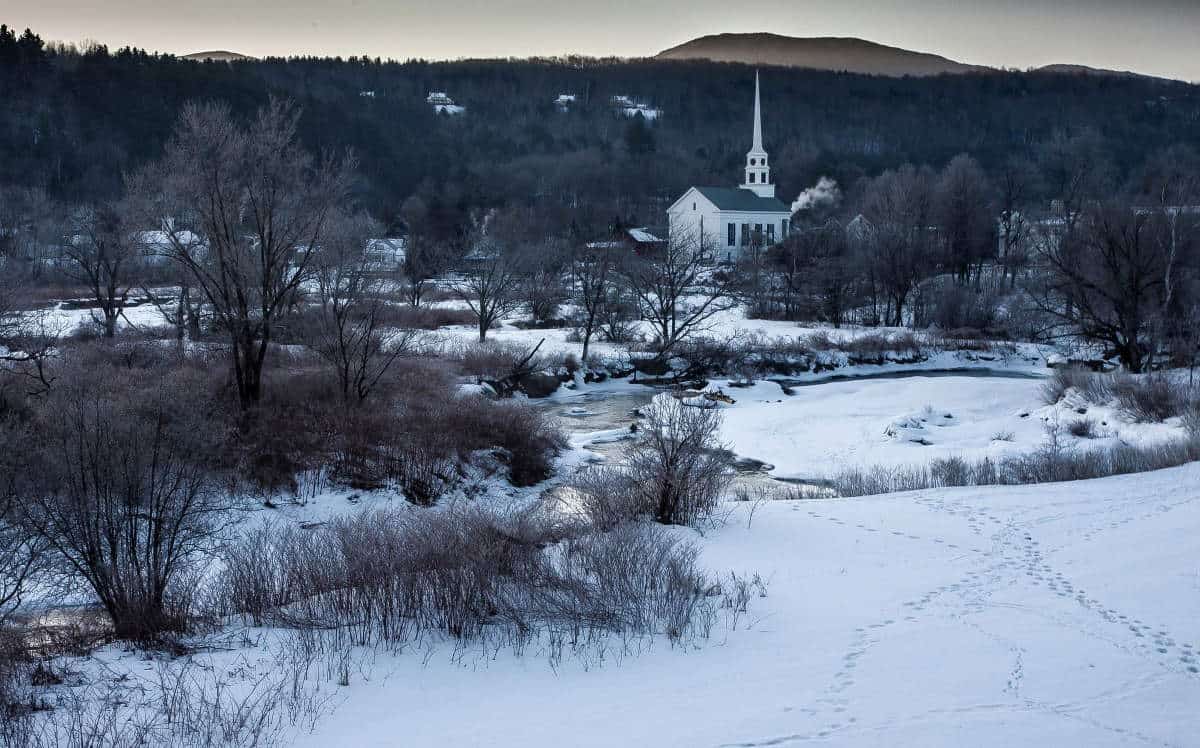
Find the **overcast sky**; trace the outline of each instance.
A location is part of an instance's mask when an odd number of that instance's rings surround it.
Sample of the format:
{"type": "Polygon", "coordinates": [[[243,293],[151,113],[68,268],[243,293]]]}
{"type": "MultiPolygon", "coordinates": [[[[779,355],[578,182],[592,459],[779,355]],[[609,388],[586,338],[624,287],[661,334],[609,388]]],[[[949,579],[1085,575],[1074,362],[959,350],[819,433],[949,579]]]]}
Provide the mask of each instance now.
{"type": "Polygon", "coordinates": [[[916,50],[933,52],[968,63],[1023,68],[1061,61],[1200,81],[1200,0],[553,0],[154,0],[2,0],[0,21],[21,28],[29,26],[49,40],[72,41],[96,40],[113,47],[129,44],[155,51],[183,53],[223,48],[252,55],[331,54],[443,59],[564,54],[646,56],[695,37],[709,33],[766,31],[795,36],[853,36],[916,50]]]}

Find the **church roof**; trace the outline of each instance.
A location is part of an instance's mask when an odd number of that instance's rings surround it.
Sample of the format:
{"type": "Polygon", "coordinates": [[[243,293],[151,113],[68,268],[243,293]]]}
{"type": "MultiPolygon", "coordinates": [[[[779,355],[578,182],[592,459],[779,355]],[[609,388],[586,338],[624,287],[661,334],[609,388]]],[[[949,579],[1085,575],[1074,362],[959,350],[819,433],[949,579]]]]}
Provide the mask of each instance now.
{"type": "Polygon", "coordinates": [[[739,188],[705,187],[695,187],[702,195],[713,203],[720,210],[751,212],[774,212],[791,213],[790,208],[778,199],[773,197],[769,198],[762,197],[747,189],[739,188]]]}

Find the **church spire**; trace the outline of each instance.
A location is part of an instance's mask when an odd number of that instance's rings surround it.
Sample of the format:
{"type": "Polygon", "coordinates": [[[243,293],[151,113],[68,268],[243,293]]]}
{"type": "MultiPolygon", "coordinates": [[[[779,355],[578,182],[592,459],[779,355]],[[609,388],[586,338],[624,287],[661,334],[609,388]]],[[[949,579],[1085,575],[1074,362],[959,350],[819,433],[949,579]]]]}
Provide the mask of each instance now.
{"type": "Polygon", "coordinates": [[[761,115],[759,74],[756,70],[755,87],[754,123],[752,151],[763,151],[761,115]]]}
{"type": "Polygon", "coordinates": [[[763,145],[762,132],[760,85],[759,74],[756,70],[755,85],[754,122],[752,146],[747,155],[744,182],[739,187],[749,190],[762,197],[775,197],[775,187],[771,182],[768,161],[768,155],[763,145]]]}

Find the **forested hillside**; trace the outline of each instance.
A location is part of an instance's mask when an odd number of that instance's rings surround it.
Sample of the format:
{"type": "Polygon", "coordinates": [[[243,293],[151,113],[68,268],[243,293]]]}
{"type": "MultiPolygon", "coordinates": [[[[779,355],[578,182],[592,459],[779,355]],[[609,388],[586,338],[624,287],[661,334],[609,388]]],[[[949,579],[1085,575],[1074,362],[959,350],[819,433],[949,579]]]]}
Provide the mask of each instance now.
{"type": "MultiPolygon", "coordinates": [[[[749,142],[753,70],[744,65],[681,61],[568,59],[393,62],[363,59],[276,59],[201,63],[129,49],[48,47],[34,34],[18,36],[6,29],[0,41],[0,185],[44,188],[51,197],[77,202],[118,194],[123,173],[159,154],[185,101],[221,99],[245,117],[272,95],[293,99],[303,107],[302,139],[313,148],[353,147],[361,162],[358,194],[364,206],[386,223],[396,222],[404,198],[416,192],[449,222],[475,207],[525,202],[561,209],[563,222],[591,232],[614,218],[661,224],[663,207],[689,183],[735,183],[749,142]],[[609,97],[620,94],[662,109],[662,118],[649,123],[613,114],[609,97]],[[437,115],[424,99],[429,91],[444,91],[467,110],[460,116],[437,115]],[[559,93],[574,93],[578,101],[564,113],[553,104],[559,93]]],[[[1013,155],[1040,161],[1055,142],[1082,137],[1112,160],[1118,174],[1131,174],[1150,154],[1172,144],[1200,144],[1200,87],[1149,79],[1011,72],[900,79],[777,68],[762,69],[765,133],[781,195],[788,200],[826,173],[844,185],[907,162],[941,167],[958,153],[969,152],[991,173],[1013,155]]]]}

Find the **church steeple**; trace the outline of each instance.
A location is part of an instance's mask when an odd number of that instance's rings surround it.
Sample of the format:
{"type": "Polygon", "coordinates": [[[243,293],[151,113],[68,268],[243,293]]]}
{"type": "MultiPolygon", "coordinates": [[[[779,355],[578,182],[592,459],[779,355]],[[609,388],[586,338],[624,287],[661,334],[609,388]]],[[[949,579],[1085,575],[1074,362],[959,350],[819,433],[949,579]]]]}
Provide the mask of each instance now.
{"type": "Polygon", "coordinates": [[[759,75],[756,70],[753,137],[751,150],[747,154],[747,160],[744,181],[740,188],[751,190],[761,197],[775,197],[775,188],[770,179],[770,169],[768,163],[768,155],[763,145],[762,138],[761,108],[759,75]]]}
{"type": "Polygon", "coordinates": [[[756,70],[755,92],[754,123],[752,150],[757,151],[763,151],[762,136],[761,111],[760,88],[759,74],[756,70]]]}

